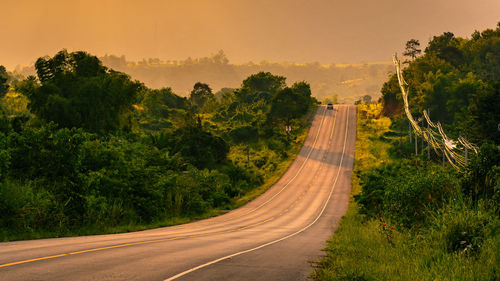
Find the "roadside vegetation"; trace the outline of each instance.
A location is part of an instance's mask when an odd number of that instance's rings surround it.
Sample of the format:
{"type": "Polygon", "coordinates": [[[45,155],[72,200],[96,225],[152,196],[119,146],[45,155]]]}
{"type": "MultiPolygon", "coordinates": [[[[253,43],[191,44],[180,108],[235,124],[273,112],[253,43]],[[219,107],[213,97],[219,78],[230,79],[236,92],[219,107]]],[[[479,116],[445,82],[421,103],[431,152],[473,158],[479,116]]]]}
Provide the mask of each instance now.
{"type": "Polygon", "coordinates": [[[307,82],[299,82],[287,87],[285,77],[262,72],[251,75],[243,81],[240,88],[214,94],[208,84],[197,82],[187,98],[176,95],[170,88],[152,89],[122,73],[105,67],[98,58],[84,52],[69,53],[64,50],[51,57],[39,58],[35,65],[37,75],[25,78],[0,69],[0,241],[129,231],[187,222],[194,219],[212,216],[244,204],[262,192],[281,176],[293,160],[305,138],[312,113],[317,105],[307,82]],[[285,133],[285,126],[291,126],[292,132],[285,133]]]}
{"type": "Polygon", "coordinates": [[[442,122],[449,137],[466,136],[480,147],[478,155],[470,154],[468,166],[460,171],[447,165],[441,167],[441,156],[432,150],[431,159],[427,160],[427,149],[421,150],[421,138],[418,146],[420,154],[414,155],[414,147],[408,135],[408,122],[402,112],[402,104],[396,77],[392,76],[382,89],[382,104],[363,104],[358,106],[358,131],[352,188],[352,198],[346,215],[342,218],[339,228],[329,241],[325,250],[326,256],[317,263],[313,275],[314,280],[500,280],[500,133],[496,130],[500,120],[498,108],[498,100],[500,96],[500,60],[491,58],[500,55],[500,24],[496,30],[488,29],[480,33],[475,31],[471,39],[455,38],[450,32],[434,37],[422,56],[418,57],[419,51],[415,42],[407,44],[408,65],[403,72],[410,87],[410,107],[414,116],[419,116],[423,109],[430,108],[431,119],[442,122]]]}

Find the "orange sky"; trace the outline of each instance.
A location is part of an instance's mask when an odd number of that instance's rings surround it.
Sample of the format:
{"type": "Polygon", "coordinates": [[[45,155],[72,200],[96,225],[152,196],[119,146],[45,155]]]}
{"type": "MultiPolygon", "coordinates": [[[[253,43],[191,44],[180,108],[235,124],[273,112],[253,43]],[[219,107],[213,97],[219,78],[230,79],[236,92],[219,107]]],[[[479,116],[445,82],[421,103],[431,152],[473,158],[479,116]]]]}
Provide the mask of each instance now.
{"type": "Polygon", "coordinates": [[[126,55],[129,60],[157,57],[165,60],[207,56],[223,49],[231,61],[236,63],[250,61],[258,62],[262,60],[305,62],[318,61],[322,63],[348,63],[390,60],[393,52],[400,51],[407,39],[416,38],[425,44],[431,36],[450,30],[458,36],[469,36],[476,29],[495,28],[500,18],[500,0],[311,0],[98,0],[0,0],[1,21],[0,28],[0,64],[12,70],[17,64],[26,65],[44,55],[53,55],[62,48],[70,50],[84,50],[99,56],[106,54],[126,55]]]}

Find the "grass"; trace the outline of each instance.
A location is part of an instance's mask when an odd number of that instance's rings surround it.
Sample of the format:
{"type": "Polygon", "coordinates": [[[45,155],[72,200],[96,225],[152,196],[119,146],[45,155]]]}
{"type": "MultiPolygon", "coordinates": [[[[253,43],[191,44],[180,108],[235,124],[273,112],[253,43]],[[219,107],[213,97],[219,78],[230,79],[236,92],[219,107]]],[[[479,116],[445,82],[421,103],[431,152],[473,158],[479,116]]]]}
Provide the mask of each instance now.
{"type": "Polygon", "coordinates": [[[395,232],[391,244],[381,233],[379,224],[376,220],[365,221],[363,216],[359,214],[355,206],[351,206],[342,220],[336,233],[328,242],[328,246],[326,250],[327,256],[321,260],[313,276],[315,280],[498,280],[498,269],[499,253],[494,251],[496,242],[498,248],[499,238],[489,241],[490,245],[483,245],[484,250],[479,257],[470,258],[464,255],[445,252],[439,244],[424,237],[419,237],[409,233],[395,232]]]}
{"type": "MultiPolygon", "coordinates": [[[[316,263],[312,276],[314,280],[500,280],[500,247],[499,222],[490,211],[480,206],[473,208],[459,202],[450,202],[449,207],[435,214],[433,225],[437,226],[418,233],[410,230],[393,231],[389,239],[383,229],[383,223],[376,219],[368,219],[359,212],[359,207],[352,197],[361,191],[358,178],[353,176],[351,197],[346,215],[342,219],[336,233],[327,241],[326,255],[316,263]],[[446,250],[445,233],[451,225],[471,225],[482,220],[490,220],[490,225],[495,225],[488,239],[482,244],[482,248],[477,255],[468,255],[463,252],[451,252],[446,250]]],[[[358,173],[391,161],[396,161],[389,152],[391,144],[381,136],[388,131],[391,124],[388,118],[378,118],[380,105],[359,105],[358,110],[358,123],[354,172],[358,173]]]]}

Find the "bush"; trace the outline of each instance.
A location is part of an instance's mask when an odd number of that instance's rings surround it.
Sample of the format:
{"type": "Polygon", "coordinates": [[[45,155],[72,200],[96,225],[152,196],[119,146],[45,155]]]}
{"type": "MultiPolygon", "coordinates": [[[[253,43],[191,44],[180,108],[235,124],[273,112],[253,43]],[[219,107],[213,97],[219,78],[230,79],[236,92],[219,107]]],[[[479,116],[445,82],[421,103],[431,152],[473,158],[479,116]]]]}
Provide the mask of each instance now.
{"type": "Polygon", "coordinates": [[[457,183],[456,176],[453,171],[434,165],[426,167],[420,166],[420,162],[413,162],[408,160],[388,164],[378,168],[373,168],[365,172],[358,175],[362,187],[362,191],[354,197],[361,207],[360,212],[373,218],[379,215],[383,215],[391,220],[400,227],[410,228],[420,226],[425,223],[427,212],[438,209],[450,197],[457,194],[458,190],[456,189],[457,183]]]}
{"type": "Polygon", "coordinates": [[[6,175],[9,169],[10,163],[10,158],[11,160],[10,154],[7,149],[7,140],[6,135],[0,132],[0,180],[2,180],[6,175]]]}
{"type": "Polygon", "coordinates": [[[463,254],[468,256],[477,254],[486,240],[499,234],[500,229],[498,229],[500,222],[494,214],[495,210],[490,209],[482,202],[475,206],[472,205],[470,199],[455,199],[447,204],[441,209],[436,212],[431,221],[432,236],[436,237],[446,252],[463,254]]]}
{"type": "Polygon", "coordinates": [[[384,197],[384,207],[386,216],[390,217],[393,222],[400,226],[408,228],[420,226],[425,223],[429,213],[440,208],[445,201],[458,193],[456,186],[458,184],[454,175],[453,171],[440,168],[434,166],[430,168],[421,168],[412,173],[405,174],[396,179],[391,180],[392,184],[386,190],[384,197]]]}
{"type": "Polygon", "coordinates": [[[221,164],[227,159],[227,155],[229,151],[229,146],[223,139],[209,132],[204,131],[201,126],[201,122],[199,119],[196,124],[188,124],[174,131],[171,136],[171,140],[170,151],[173,153],[180,153],[188,162],[201,169],[206,168],[212,168],[217,164],[221,164]]]}
{"type": "Polygon", "coordinates": [[[497,205],[500,201],[499,189],[500,183],[500,150],[496,145],[486,143],[481,146],[477,155],[471,159],[466,171],[463,175],[462,184],[462,189],[464,193],[472,197],[475,201],[482,199],[495,198],[497,205]]]}

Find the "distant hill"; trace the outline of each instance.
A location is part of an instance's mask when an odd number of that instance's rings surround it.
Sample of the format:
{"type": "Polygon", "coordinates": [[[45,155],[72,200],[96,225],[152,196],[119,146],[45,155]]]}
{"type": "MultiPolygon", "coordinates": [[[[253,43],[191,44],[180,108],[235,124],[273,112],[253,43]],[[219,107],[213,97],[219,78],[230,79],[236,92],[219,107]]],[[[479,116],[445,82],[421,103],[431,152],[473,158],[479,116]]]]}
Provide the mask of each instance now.
{"type": "MultiPolygon", "coordinates": [[[[100,58],[106,66],[128,74],[152,88],[171,87],[174,92],[182,96],[187,96],[192,89],[194,84],[199,81],[208,84],[216,91],[223,88],[239,88],[243,80],[250,75],[262,71],[270,72],[274,74],[287,77],[287,83],[290,85],[297,81],[306,81],[311,84],[312,95],[321,100],[336,94],[340,103],[352,103],[365,95],[370,95],[376,101],[380,96],[380,89],[393,69],[392,62],[378,62],[355,64],[337,64],[323,65],[317,62],[302,64],[287,62],[274,62],[262,61],[258,63],[249,62],[242,64],[231,64],[222,50],[210,57],[196,58],[189,58],[177,61],[173,60],[163,61],[159,59],[145,59],[136,62],[127,60],[125,56],[106,55],[100,58]]],[[[34,73],[33,68],[17,69],[25,75],[34,73]]]]}

